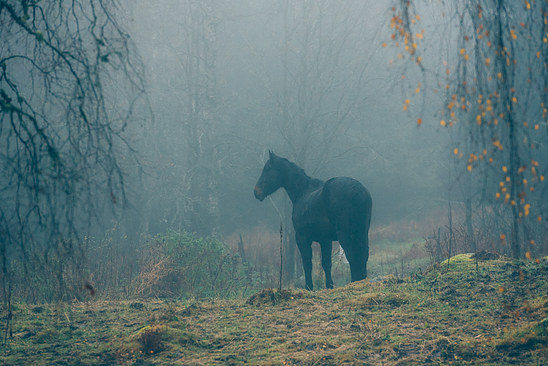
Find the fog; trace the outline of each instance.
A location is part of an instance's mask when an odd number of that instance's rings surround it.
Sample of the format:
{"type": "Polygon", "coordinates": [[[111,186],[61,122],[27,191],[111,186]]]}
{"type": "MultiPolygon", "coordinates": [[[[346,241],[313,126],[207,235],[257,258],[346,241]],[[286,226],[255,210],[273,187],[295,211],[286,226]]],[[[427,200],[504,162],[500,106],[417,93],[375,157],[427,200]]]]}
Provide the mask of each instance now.
{"type": "MultiPolygon", "coordinates": [[[[270,150],[298,164],[311,176],[324,179],[336,176],[351,176],[362,182],[373,195],[373,227],[403,219],[428,215],[444,203],[444,165],[447,161],[440,154],[448,136],[430,125],[440,98],[423,94],[412,101],[425,120],[421,128],[417,127],[416,117],[401,107],[410,92],[401,83],[403,68],[390,62],[396,58],[397,50],[380,46],[390,39],[390,13],[385,4],[373,1],[323,2],[251,1],[211,2],[136,1],[130,13],[129,32],[143,60],[151,118],[132,130],[143,168],[142,179],[133,181],[130,199],[134,204],[134,212],[127,213],[129,229],[153,234],[171,229],[226,236],[259,227],[276,232],[280,221],[279,215],[289,210],[284,191],[275,192],[272,201],[258,202],[251,193],[270,150]]],[[[423,75],[406,75],[408,82],[425,82],[423,75]]]]}
{"type": "Polygon", "coordinates": [[[44,1],[0,0],[0,296],[2,364],[71,363],[129,364],[216,363],[358,363],[382,359],[397,364],[454,360],[538,364],[545,352],[548,226],[548,1],[214,0],[74,0],[44,1]]]}
{"type": "MultiPolygon", "coordinates": [[[[37,302],[100,293],[101,298],[144,297],[219,297],[243,295],[262,288],[342,286],[354,279],[392,274],[402,278],[459,253],[495,252],[516,258],[539,259],[547,253],[547,124],[546,19],[542,4],[505,2],[477,7],[467,2],[425,2],[329,1],[251,0],[91,2],[77,1],[54,3],[5,2],[0,5],[0,246],[4,300],[15,297],[37,302]],[[353,249],[335,244],[331,254],[326,240],[345,233],[323,225],[326,216],[315,217],[315,227],[323,234],[306,239],[326,242],[297,250],[291,202],[282,188],[263,200],[264,186],[254,189],[271,152],[289,159],[313,178],[352,177],[370,191],[373,203],[369,245],[353,249]],[[330,263],[318,259],[333,255],[333,281],[329,280],[330,263]],[[347,261],[365,260],[356,271],[347,261]]],[[[357,197],[322,198],[320,210],[310,210],[312,198],[302,212],[329,211],[328,203],[357,201],[345,206],[367,229],[370,195],[352,180],[340,179],[341,185],[329,192],[361,192],[357,197]]],[[[299,174],[299,182],[315,188],[321,184],[299,174]]]]}

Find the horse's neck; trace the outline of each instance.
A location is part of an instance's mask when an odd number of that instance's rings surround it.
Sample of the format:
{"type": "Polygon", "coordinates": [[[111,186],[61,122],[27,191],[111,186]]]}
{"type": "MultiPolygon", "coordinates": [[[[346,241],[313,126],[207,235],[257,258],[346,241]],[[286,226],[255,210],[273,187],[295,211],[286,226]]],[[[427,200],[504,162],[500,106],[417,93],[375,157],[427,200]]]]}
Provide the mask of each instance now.
{"type": "Polygon", "coordinates": [[[303,195],[310,191],[315,189],[322,183],[320,180],[312,178],[307,175],[301,170],[296,171],[289,175],[289,180],[285,183],[284,187],[290,199],[293,203],[297,202],[303,195]]]}

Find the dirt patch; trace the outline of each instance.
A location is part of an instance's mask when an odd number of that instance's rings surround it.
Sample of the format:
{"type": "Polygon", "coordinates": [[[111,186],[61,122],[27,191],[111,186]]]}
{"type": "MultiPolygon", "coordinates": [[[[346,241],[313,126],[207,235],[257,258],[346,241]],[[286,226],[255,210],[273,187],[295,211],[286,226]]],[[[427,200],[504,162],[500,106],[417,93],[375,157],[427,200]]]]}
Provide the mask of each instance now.
{"type": "Polygon", "coordinates": [[[527,325],[510,333],[501,343],[496,346],[496,350],[504,352],[512,351],[517,354],[533,349],[540,346],[543,347],[548,343],[548,318],[544,318],[542,321],[527,325]]]}
{"type": "Polygon", "coordinates": [[[283,302],[301,298],[304,297],[304,293],[301,291],[285,290],[269,289],[265,289],[260,292],[251,296],[246,303],[250,305],[260,306],[263,305],[275,305],[283,302]]]}

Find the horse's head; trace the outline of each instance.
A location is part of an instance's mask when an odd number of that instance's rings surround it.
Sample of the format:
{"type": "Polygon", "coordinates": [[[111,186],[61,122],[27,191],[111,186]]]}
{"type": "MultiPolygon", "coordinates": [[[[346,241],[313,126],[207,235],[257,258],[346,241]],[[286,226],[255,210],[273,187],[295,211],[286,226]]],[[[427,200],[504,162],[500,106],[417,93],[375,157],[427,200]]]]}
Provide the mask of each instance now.
{"type": "Polygon", "coordinates": [[[255,186],[254,191],[254,195],[258,200],[262,201],[268,196],[273,193],[282,186],[282,180],[283,176],[282,172],[280,168],[280,162],[284,159],[275,155],[273,152],[269,151],[269,160],[266,162],[261,175],[255,186]]]}

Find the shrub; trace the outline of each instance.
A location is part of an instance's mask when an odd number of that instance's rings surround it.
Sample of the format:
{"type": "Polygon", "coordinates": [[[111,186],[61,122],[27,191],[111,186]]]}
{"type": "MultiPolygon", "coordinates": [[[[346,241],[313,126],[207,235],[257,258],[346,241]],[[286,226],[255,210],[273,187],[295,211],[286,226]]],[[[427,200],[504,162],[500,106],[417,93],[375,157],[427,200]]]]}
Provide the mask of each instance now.
{"type": "Polygon", "coordinates": [[[150,239],[145,247],[136,284],[137,295],[144,296],[167,297],[213,297],[220,296],[224,297],[237,294],[246,286],[243,266],[238,255],[234,253],[221,241],[212,237],[200,237],[193,233],[169,231],[165,234],[160,234],[150,239]]]}

